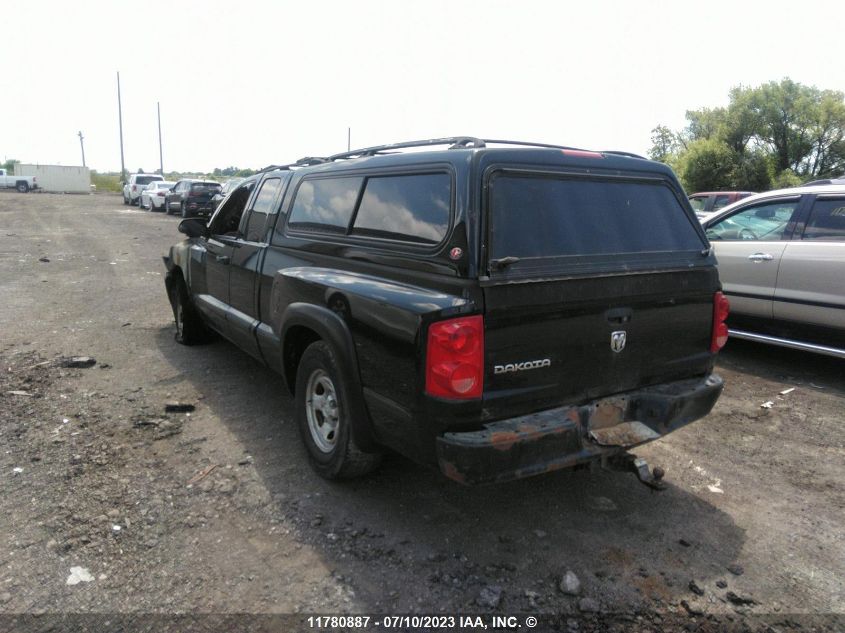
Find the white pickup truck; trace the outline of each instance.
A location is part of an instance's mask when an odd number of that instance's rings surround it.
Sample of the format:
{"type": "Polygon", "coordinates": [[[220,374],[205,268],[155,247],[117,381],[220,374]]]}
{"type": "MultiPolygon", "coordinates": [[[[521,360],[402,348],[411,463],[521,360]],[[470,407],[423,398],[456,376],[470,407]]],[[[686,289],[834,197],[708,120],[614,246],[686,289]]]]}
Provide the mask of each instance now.
{"type": "Polygon", "coordinates": [[[0,188],[16,188],[20,193],[25,193],[38,187],[35,177],[29,176],[22,176],[8,175],[7,170],[3,169],[0,169],[0,188]]]}

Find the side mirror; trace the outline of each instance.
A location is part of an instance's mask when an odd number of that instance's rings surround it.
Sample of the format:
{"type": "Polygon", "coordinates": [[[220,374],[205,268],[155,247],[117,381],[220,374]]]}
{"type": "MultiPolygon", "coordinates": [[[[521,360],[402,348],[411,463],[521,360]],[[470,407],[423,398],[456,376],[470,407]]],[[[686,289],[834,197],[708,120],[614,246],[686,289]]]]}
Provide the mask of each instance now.
{"type": "Polygon", "coordinates": [[[186,235],[191,238],[204,237],[208,235],[207,218],[196,217],[198,218],[189,218],[182,220],[178,226],[178,231],[186,235]]]}

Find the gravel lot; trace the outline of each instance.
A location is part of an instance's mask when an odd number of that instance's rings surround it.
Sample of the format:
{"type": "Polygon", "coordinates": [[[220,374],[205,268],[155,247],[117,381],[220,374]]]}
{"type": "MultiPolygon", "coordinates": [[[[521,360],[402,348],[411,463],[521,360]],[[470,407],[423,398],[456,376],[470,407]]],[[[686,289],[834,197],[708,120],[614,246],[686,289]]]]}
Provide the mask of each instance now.
{"type": "Polygon", "coordinates": [[[845,362],[731,340],[719,363],[727,388],[712,415],[636,453],[666,469],[667,490],[656,494],[625,473],[564,472],[495,487],[465,488],[396,456],[372,477],[340,485],[322,481],[311,472],[292,420],[291,402],[279,377],[225,341],[191,349],[175,344],[160,255],[179,237],[176,218],[123,206],[119,196],[25,195],[0,191],[0,478],[0,613],[326,613],[564,614],[564,630],[586,630],[611,612],[647,631],[722,622],[753,622],[757,617],[809,628],[814,614],[830,625],[845,612],[845,362]],[[94,356],[93,368],[63,367],[62,358],[94,356]],[[192,412],[165,412],[165,404],[172,401],[194,405],[192,412]]]}

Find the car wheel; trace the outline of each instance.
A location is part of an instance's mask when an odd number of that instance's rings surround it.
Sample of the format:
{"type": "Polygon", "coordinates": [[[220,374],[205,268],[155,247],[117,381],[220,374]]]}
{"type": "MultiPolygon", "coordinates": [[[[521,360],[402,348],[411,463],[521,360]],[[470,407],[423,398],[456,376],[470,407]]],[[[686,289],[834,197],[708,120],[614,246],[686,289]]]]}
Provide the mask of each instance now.
{"type": "Polygon", "coordinates": [[[129,200],[124,193],[123,198],[123,204],[125,205],[129,205],[129,200]]]}
{"type": "Polygon", "coordinates": [[[297,424],[312,465],[319,475],[329,480],[346,479],[361,476],[375,469],[381,461],[381,454],[364,452],[357,447],[352,437],[349,409],[350,395],[348,386],[341,375],[336,357],[330,346],[321,340],[310,345],[304,352],[297,371],[295,400],[297,424]]]}
{"type": "Polygon", "coordinates": [[[26,193],[29,191],[29,187],[28,183],[24,182],[19,182],[16,186],[17,191],[21,193],[26,193]]]}
{"type": "Polygon", "coordinates": [[[203,321],[190,298],[185,282],[180,277],[174,282],[171,292],[171,302],[175,320],[176,328],[175,338],[178,343],[189,346],[204,343],[212,338],[211,333],[203,321]]]}

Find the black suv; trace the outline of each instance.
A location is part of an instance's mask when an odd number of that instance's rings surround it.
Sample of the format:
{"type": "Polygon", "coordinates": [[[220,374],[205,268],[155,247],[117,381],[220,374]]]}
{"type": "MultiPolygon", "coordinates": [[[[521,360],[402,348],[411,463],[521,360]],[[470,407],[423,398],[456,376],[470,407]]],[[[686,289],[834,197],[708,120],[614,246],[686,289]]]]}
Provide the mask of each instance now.
{"type": "Polygon", "coordinates": [[[712,372],[716,353],[727,340],[727,301],[722,296],[713,253],[677,179],[667,166],[628,154],[464,137],[379,146],[263,170],[231,192],[210,219],[184,219],[179,229],[188,236],[165,256],[167,289],[176,320],[178,341],[189,345],[206,340],[212,329],[280,373],[295,399],[297,423],[315,469],[326,478],[354,477],[374,468],[385,447],[440,468],[445,475],[464,484],[503,481],[594,461],[625,461],[627,449],[658,438],[709,413],[722,389],[722,380],[712,372]]]}
{"type": "Polygon", "coordinates": [[[189,217],[210,216],[217,204],[212,202],[213,197],[221,190],[222,185],[216,182],[191,179],[184,179],[179,181],[172,187],[171,192],[165,196],[165,209],[168,215],[176,209],[183,218],[189,217]]]}

